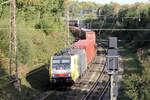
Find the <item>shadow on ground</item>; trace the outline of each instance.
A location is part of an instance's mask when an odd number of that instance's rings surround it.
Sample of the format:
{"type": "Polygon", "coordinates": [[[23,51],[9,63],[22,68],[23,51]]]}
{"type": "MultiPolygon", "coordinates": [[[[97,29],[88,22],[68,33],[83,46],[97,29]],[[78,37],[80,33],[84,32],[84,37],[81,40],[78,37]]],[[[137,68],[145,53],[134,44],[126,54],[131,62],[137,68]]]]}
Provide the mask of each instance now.
{"type": "Polygon", "coordinates": [[[23,85],[21,85],[22,91],[20,92],[14,87],[14,83],[10,81],[13,81],[11,80],[7,77],[2,77],[4,76],[8,76],[8,74],[4,71],[6,70],[1,67],[5,65],[2,65],[1,60],[0,63],[0,78],[1,76],[0,81],[0,100],[34,100],[38,98],[36,97],[40,94],[39,93],[35,91],[30,88],[23,85]]]}
{"type": "MultiPolygon", "coordinates": [[[[46,91],[50,91],[50,93],[48,97],[49,98],[43,99],[46,100],[78,100],[82,98],[82,97],[88,93],[88,91],[84,90],[82,90],[82,88],[75,89],[67,88],[63,89],[65,88],[60,88],[54,87],[52,88],[54,89],[50,88],[51,83],[49,81],[49,72],[47,66],[48,65],[45,65],[28,73],[26,77],[27,81],[29,82],[32,87],[33,88],[34,88],[41,91],[41,93],[44,93],[46,91]]],[[[97,100],[97,96],[93,96],[88,100],[97,100]]],[[[87,84],[87,83],[81,83],[81,85],[80,83],[81,87],[87,84]]],[[[90,84],[93,84],[93,82],[88,83],[90,84]]],[[[42,98],[44,97],[44,95],[41,97],[39,98],[42,98]]],[[[96,92],[95,94],[97,95],[96,92]]]]}
{"type": "Polygon", "coordinates": [[[41,67],[30,72],[26,75],[26,79],[30,84],[32,87],[33,88],[41,91],[45,91],[49,89],[50,88],[49,75],[48,65],[45,65],[41,66],[41,67]]]}
{"type": "Polygon", "coordinates": [[[5,83],[6,81],[7,83],[7,79],[4,79],[8,77],[3,77],[7,75],[7,74],[3,68],[2,69],[2,64],[0,60],[0,87],[2,87],[5,83]]]}
{"type": "MultiPolygon", "coordinates": [[[[82,84],[79,84],[84,86],[81,86],[75,89],[72,89],[68,90],[68,89],[64,91],[59,91],[51,92],[47,98],[43,100],[80,100],[88,94],[88,90],[86,88],[82,88],[88,83],[80,83],[82,84]]],[[[88,97],[88,100],[98,100],[98,95],[102,93],[103,88],[102,83],[97,83],[100,85],[98,87],[100,88],[96,91],[92,91],[94,92],[91,94],[92,95],[88,97]]],[[[109,100],[108,95],[109,95],[107,92],[101,100],[109,100]]],[[[88,84],[93,84],[93,82],[91,82],[88,84]]]]}

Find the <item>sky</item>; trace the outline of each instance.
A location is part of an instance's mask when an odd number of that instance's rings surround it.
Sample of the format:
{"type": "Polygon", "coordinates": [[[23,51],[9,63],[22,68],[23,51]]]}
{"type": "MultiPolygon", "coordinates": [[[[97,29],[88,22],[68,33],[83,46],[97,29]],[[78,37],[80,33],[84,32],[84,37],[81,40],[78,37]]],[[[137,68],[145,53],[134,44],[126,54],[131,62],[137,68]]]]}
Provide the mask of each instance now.
{"type": "Polygon", "coordinates": [[[77,0],[80,1],[89,1],[98,3],[103,4],[110,3],[112,1],[113,2],[117,2],[121,4],[121,5],[126,4],[132,4],[136,2],[148,2],[150,0],[77,0]]]}

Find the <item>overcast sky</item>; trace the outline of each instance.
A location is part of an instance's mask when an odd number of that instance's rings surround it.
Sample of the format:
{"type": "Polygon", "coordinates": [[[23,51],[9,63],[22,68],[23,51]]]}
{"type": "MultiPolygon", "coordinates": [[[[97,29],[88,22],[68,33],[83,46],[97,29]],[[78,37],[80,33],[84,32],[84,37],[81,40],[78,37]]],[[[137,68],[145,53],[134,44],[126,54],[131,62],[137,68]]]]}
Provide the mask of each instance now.
{"type": "MultiPolygon", "coordinates": [[[[120,3],[121,4],[132,4],[136,2],[148,2],[150,0],[77,0],[80,1],[89,1],[103,4],[110,3],[111,1],[120,3]]],[[[74,0],[74,1],[75,1],[76,0],[74,0]]]]}

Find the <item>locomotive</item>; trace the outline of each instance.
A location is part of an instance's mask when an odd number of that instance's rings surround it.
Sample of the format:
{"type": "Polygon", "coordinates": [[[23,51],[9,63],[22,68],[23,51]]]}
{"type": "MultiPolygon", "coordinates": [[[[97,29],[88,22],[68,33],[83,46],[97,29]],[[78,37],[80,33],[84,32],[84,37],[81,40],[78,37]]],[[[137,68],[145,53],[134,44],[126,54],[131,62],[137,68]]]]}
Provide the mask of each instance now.
{"type": "Polygon", "coordinates": [[[77,35],[80,35],[81,40],[78,41],[73,44],[69,47],[63,50],[51,57],[51,61],[49,69],[49,74],[50,82],[56,84],[62,84],[60,83],[67,84],[72,84],[76,82],[79,78],[80,77],[84,74],[88,67],[88,66],[92,60],[95,56],[96,52],[96,37],[95,32],[92,31],[87,29],[81,28],[81,32],[77,35]]]}

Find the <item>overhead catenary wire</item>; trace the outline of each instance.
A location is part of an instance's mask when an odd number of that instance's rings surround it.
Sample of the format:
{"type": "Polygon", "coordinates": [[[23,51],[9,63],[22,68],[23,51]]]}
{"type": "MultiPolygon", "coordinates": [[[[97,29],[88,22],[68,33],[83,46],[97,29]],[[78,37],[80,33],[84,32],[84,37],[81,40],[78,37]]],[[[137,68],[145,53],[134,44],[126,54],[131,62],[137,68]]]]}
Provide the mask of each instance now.
{"type": "MultiPolygon", "coordinates": [[[[150,29],[116,29],[108,28],[104,28],[102,29],[88,29],[91,30],[96,31],[100,30],[103,31],[113,31],[111,30],[116,31],[150,31],[150,29]]],[[[48,28],[40,29],[26,28],[17,28],[20,29],[28,30],[26,29],[33,30],[46,30],[44,29],[51,30],[60,30],[58,29],[54,29],[48,28]]],[[[6,30],[10,28],[0,28],[1,29],[6,29],[6,30]]],[[[142,32],[141,34],[143,34],[142,32]]],[[[136,34],[137,34],[137,33],[136,32],[136,34]]]]}
{"type": "MultiPolygon", "coordinates": [[[[73,19],[70,18],[69,20],[87,20],[89,18],[96,18],[94,19],[92,20],[97,20],[99,19],[96,19],[100,17],[91,17],[93,16],[89,17],[85,16],[87,17],[82,18],[78,17],[74,17],[73,19]]],[[[129,19],[137,19],[142,18],[140,19],[149,18],[147,17],[140,17],[142,16],[138,17],[128,17],[118,16],[118,18],[129,19]]],[[[104,15],[101,17],[105,18],[103,17],[107,17],[107,19],[114,19],[114,16],[110,17],[112,16],[108,16],[104,15]]],[[[41,19],[54,19],[54,17],[48,16],[43,16],[45,17],[41,19]]],[[[24,17],[26,16],[24,16],[16,15],[17,18],[23,18],[26,19],[24,17]]],[[[65,17],[62,16],[58,17],[64,20],[66,20],[65,17]]],[[[32,18],[34,18],[33,16],[32,18]]],[[[36,18],[36,17],[35,16],[35,18],[36,18]]]]}
{"type": "MultiPolygon", "coordinates": [[[[102,18],[107,17],[107,19],[114,19],[114,16],[111,16],[103,15],[101,16],[89,16],[91,17],[86,16],[82,18],[78,17],[74,17],[74,20],[77,19],[75,20],[79,19],[81,19],[79,20],[90,18],[88,19],[93,18],[99,18],[104,17],[102,18]]],[[[149,17],[143,17],[139,16],[141,17],[132,16],[126,17],[122,16],[118,16],[118,18],[129,19],[136,19],[143,18],[141,19],[147,18],[149,17]]],[[[48,16],[47,15],[47,17],[48,17],[48,16]]]]}
{"type": "MultiPolygon", "coordinates": [[[[65,17],[59,17],[62,18],[62,19],[67,21],[74,20],[87,20],[88,16],[87,18],[83,17],[86,19],[82,19],[79,17],[72,19],[65,19],[65,17]]],[[[107,17],[107,19],[112,18],[113,19],[117,17],[113,17],[115,16],[110,17],[112,16],[100,15],[101,16],[105,17],[103,18],[107,17]]],[[[123,17],[122,15],[121,17],[119,16],[116,18],[135,18],[139,19],[139,17],[123,17]]],[[[51,18],[49,19],[54,19],[54,17],[47,16],[43,16],[45,17],[41,19],[43,19],[46,18],[44,19],[51,18]]],[[[15,17],[19,18],[23,17],[24,19],[24,16],[17,16],[15,17]]],[[[97,17],[93,17],[94,18],[96,19],[92,19],[94,20],[98,20],[97,17]]],[[[140,17],[141,18],[147,18],[145,17],[140,17]]],[[[93,18],[92,17],[90,17],[88,18],[93,18]]],[[[91,20],[91,21],[92,21],[92,20],[91,20]]]]}
{"type": "MultiPolygon", "coordinates": [[[[143,42],[150,42],[150,40],[135,40],[131,39],[133,40],[118,40],[118,42],[123,42],[124,41],[125,42],[130,41],[143,42]]],[[[101,40],[101,42],[108,42],[108,40],[101,40]]]]}
{"type": "MultiPolygon", "coordinates": [[[[111,30],[116,31],[150,31],[150,29],[111,29],[107,28],[109,29],[89,29],[92,30],[96,30],[94,31],[98,30],[109,31],[113,31],[111,30]]],[[[137,33],[136,32],[136,34],[137,34],[137,33]]]]}

